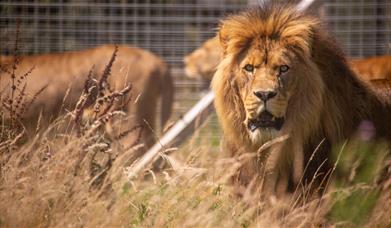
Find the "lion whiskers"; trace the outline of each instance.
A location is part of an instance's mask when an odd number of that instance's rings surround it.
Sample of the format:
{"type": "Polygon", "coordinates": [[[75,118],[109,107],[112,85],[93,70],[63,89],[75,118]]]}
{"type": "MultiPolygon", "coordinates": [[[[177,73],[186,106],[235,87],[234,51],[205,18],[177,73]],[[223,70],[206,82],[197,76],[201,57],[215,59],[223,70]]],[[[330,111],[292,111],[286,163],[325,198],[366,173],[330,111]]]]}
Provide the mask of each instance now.
{"type": "Polygon", "coordinates": [[[250,106],[246,106],[245,108],[247,115],[247,119],[250,119],[257,118],[257,117],[265,108],[264,104],[256,103],[254,103],[250,106]]]}

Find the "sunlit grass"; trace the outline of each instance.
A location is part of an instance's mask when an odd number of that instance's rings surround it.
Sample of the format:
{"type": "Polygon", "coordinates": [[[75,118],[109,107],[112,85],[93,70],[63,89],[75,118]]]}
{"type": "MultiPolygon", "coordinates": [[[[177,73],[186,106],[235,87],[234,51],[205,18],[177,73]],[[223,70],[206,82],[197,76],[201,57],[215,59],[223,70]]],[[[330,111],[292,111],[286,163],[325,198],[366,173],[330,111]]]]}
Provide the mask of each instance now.
{"type": "Polygon", "coordinates": [[[99,138],[77,137],[71,133],[57,132],[54,127],[51,132],[47,132],[23,145],[16,146],[11,158],[2,166],[0,186],[0,219],[2,227],[40,227],[44,226],[57,227],[71,226],[104,227],[261,227],[269,226],[286,227],[303,227],[336,224],[354,227],[358,225],[363,226],[374,224],[390,224],[387,214],[380,215],[376,208],[381,207],[381,212],[386,213],[391,207],[383,197],[384,193],[380,186],[376,185],[380,169],[386,160],[384,155],[385,149],[383,144],[352,143],[342,151],[339,165],[336,171],[342,176],[337,176],[321,203],[317,200],[301,206],[291,207],[289,201],[278,201],[274,206],[267,203],[241,199],[234,195],[229,176],[233,165],[227,161],[227,155],[218,151],[214,145],[206,139],[190,139],[186,145],[180,148],[171,155],[175,162],[174,167],[170,165],[158,172],[150,170],[144,172],[142,177],[131,181],[127,180],[122,169],[128,165],[126,159],[132,155],[132,150],[122,151],[121,147],[113,144],[110,153],[119,154],[100,185],[94,185],[90,170],[92,155],[103,141],[99,138]],[[381,219],[374,223],[373,218],[381,219]],[[82,153],[86,156],[79,160],[82,153]],[[85,147],[87,141],[89,146],[85,147]]]}

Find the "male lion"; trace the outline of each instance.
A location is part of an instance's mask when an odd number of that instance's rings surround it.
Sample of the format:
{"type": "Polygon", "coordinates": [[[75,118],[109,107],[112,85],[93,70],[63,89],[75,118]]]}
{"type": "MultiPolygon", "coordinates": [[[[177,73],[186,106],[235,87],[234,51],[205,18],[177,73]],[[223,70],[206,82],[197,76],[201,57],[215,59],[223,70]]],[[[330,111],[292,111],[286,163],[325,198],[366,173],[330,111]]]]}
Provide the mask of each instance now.
{"type": "Polygon", "coordinates": [[[262,187],[268,192],[277,194],[294,190],[303,175],[303,184],[309,184],[313,178],[320,184],[330,173],[331,150],[351,137],[356,131],[362,121],[371,121],[376,129],[376,138],[391,141],[391,108],[382,97],[378,97],[359,80],[351,70],[341,50],[322,28],[317,19],[300,12],[289,6],[268,5],[230,16],[220,23],[219,36],[223,57],[212,80],[212,88],[216,95],[215,106],[224,135],[225,148],[235,156],[249,153],[255,156],[243,163],[235,178],[240,190],[249,185],[259,182],[258,178],[265,175],[262,187]],[[258,149],[268,141],[269,148],[258,149]],[[303,168],[308,162],[308,168],[303,168]]]}
{"type": "MultiPolygon", "coordinates": [[[[115,49],[115,45],[104,45],[93,48],[74,52],[44,54],[29,56],[21,56],[21,61],[17,65],[16,76],[22,75],[34,68],[27,76],[26,94],[32,95],[43,87],[48,86],[39,94],[26,114],[25,119],[30,120],[38,115],[42,109],[46,119],[57,115],[63,102],[64,109],[72,110],[81,94],[89,72],[93,66],[93,76],[99,77],[108,63],[115,49]],[[70,87],[69,95],[64,99],[66,92],[70,87]]],[[[120,90],[130,83],[132,84],[132,100],[125,109],[130,115],[128,122],[121,130],[126,130],[138,124],[144,125],[144,119],[150,126],[144,126],[141,142],[149,146],[154,142],[150,127],[155,128],[155,116],[157,112],[157,102],[161,96],[161,126],[162,128],[170,116],[173,100],[173,82],[167,65],[161,58],[145,50],[139,48],[127,46],[119,46],[116,58],[111,70],[111,75],[108,80],[113,90],[120,90]]],[[[0,56],[0,63],[2,69],[0,73],[1,85],[0,91],[4,91],[4,87],[10,87],[11,83],[9,74],[12,70],[13,56],[0,56]]]]}
{"type": "MultiPolygon", "coordinates": [[[[207,81],[211,81],[216,69],[222,58],[222,50],[220,46],[218,37],[214,37],[207,40],[198,48],[184,57],[185,69],[186,75],[190,78],[199,79],[203,79],[207,81]]],[[[352,68],[358,75],[361,79],[367,82],[370,82],[374,80],[384,79],[391,80],[391,55],[384,55],[382,56],[377,56],[360,59],[354,59],[349,61],[352,68]]]]}

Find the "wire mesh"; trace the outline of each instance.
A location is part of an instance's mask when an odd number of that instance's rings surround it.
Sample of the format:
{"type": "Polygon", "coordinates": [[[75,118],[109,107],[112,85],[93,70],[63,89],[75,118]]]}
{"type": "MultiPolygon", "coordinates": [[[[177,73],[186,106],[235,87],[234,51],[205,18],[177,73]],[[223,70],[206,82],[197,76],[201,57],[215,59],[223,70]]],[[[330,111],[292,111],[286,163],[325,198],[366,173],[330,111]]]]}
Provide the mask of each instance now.
{"type": "Polygon", "coordinates": [[[390,44],[391,42],[391,2],[387,0],[345,0],[341,1],[335,0],[328,0],[324,5],[324,10],[325,14],[324,18],[326,22],[344,48],[346,52],[352,58],[378,55],[389,54],[391,50],[390,44]]]}
{"type": "MultiPolygon", "coordinates": [[[[174,109],[174,120],[184,114],[201,96],[200,92],[203,86],[202,82],[187,79],[184,74],[182,60],[183,56],[195,49],[204,41],[214,35],[218,21],[227,14],[238,11],[249,5],[253,6],[263,1],[259,0],[138,0],[95,1],[61,0],[56,1],[36,0],[1,0],[0,5],[0,53],[7,54],[11,50],[17,20],[21,19],[21,52],[27,54],[76,50],[107,43],[128,44],[147,49],[163,57],[171,67],[175,80],[176,97],[174,109]]],[[[391,33],[391,3],[387,0],[325,0],[323,5],[321,14],[332,32],[342,44],[347,54],[352,57],[360,57],[390,53],[391,33]]],[[[208,132],[218,139],[219,135],[216,118],[208,122],[208,132]]]]}

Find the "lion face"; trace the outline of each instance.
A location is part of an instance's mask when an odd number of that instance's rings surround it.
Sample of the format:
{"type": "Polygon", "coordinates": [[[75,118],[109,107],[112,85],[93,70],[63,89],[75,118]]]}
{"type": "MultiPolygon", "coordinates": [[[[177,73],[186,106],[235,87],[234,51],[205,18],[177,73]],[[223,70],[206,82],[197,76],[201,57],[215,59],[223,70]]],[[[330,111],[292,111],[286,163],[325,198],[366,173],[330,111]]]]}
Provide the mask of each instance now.
{"type": "Polygon", "coordinates": [[[270,138],[281,130],[284,124],[294,79],[294,56],[278,42],[265,42],[264,39],[253,40],[247,51],[239,58],[239,64],[235,72],[235,80],[237,83],[240,95],[243,102],[245,113],[245,119],[244,124],[250,136],[253,141],[258,141],[261,136],[270,138]]]}
{"type": "Polygon", "coordinates": [[[215,107],[225,136],[239,145],[243,144],[250,149],[256,148],[260,145],[269,140],[282,135],[288,135],[292,137],[303,138],[308,136],[312,130],[318,128],[319,118],[323,103],[324,83],[321,77],[316,63],[312,61],[313,37],[318,21],[311,17],[306,17],[299,14],[293,9],[279,8],[275,10],[261,9],[246,12],[226,18],[220,25],[218,36],[222,54],[222,58],[213,77],[212,87],[216,94],[215,107]],[[301,125],[299,129],[294,126],[301,125]]]}

